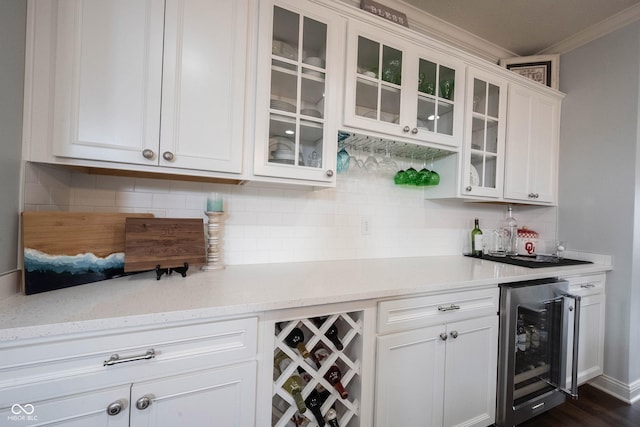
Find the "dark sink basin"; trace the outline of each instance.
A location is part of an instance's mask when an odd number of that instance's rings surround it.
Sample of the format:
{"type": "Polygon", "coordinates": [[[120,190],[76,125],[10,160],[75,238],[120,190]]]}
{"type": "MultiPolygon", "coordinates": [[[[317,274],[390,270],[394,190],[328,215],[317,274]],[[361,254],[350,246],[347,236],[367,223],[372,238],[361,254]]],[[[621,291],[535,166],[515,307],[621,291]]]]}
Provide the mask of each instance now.
{"type": "Polygon", "coordinates": [[[560,266],[564,266],[586,264],[590,264],[593,262],[566,258],[549,260],[550,258],[538,259],[534,256],[530,256],[498,257],[484,254],[481,259],[502,263],[520,266],[530,268],[538,268],[560,266]]]}

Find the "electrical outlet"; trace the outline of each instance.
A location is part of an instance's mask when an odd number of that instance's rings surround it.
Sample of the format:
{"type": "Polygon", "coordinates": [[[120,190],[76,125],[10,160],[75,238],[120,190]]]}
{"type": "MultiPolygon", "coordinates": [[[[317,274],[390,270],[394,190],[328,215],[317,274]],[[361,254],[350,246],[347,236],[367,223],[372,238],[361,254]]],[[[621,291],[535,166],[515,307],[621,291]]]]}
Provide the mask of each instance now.
{"type": "Polygon", "coordinates": [[[370,216],[361,216],[361,234],[364,235],[370,235],[372,232],[372,221],[370,216]]]}

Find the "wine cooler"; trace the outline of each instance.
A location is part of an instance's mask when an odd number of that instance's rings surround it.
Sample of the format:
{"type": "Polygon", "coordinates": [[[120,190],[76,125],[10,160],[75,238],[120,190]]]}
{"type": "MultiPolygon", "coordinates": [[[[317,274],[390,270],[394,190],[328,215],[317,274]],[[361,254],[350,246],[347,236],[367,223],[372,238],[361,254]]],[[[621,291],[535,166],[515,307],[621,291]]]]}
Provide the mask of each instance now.
{"type": "Polygon", "coordinates": [[[313,426],[348,427],[359,426],[359,399],[361,395],[362,313],[361,311],[345,313],[279,322],[275,324],[275,344],[273,357],[274,363],[272,409],[272,426],[281,427],[313,426]]]}
{"type": "Polygon", "coordinates": [[[496,422],[497,427],[515,426],[565,401],[566,394],[577,398],[577,373],[580,297],[568,294],[569,282],[552,279],[545,279],[501,285],[498,388],[496,422]]]}

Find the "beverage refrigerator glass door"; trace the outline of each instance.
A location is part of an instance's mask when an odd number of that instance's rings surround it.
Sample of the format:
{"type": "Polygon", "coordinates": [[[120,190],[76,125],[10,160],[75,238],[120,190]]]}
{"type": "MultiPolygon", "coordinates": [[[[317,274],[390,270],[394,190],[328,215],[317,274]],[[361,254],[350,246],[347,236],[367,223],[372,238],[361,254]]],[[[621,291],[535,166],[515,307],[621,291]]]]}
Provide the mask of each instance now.
{"type": "Polygon", "coordinates": [[[515,426],[563,402],[566,394],[577,398],[577,371],[580,304],[580,297],[568,294],[569,282],[553,279],[538,280],[501,285],[500,304],[500,324],[497,409],[496,414],[496,423],[498,427],[515,426]],[[571,372],[571,380],[567,380],[569,368],[571,372]]]}

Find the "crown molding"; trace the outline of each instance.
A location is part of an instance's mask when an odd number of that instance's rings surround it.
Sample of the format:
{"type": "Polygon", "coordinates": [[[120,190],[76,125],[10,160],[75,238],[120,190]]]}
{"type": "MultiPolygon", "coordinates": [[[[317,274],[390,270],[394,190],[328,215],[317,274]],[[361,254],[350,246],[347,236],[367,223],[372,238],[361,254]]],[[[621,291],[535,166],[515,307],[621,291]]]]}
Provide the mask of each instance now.
{"type": "Polygon", "coordinates": [[[636,4],[608,18],[593,25],[592,26],[538,52],[538,54],[563,54],[582,46],[590,42],[622,28],[625,26],[640,20],[640,4],[636,4]]]}

